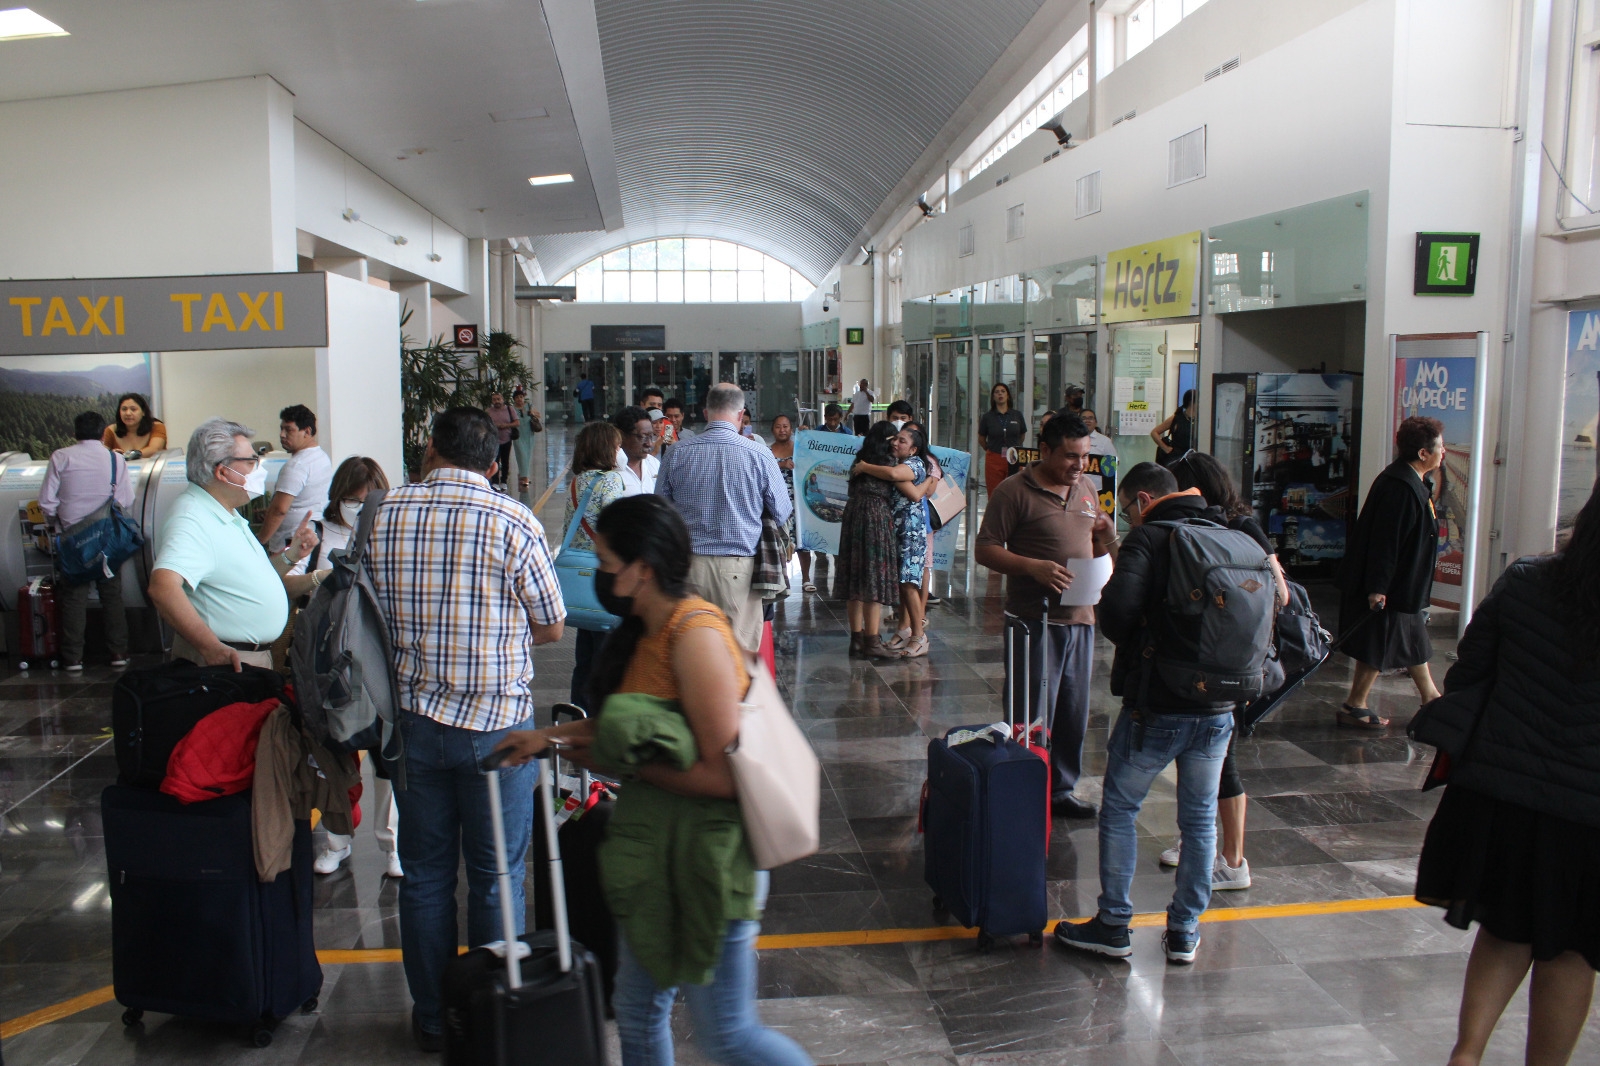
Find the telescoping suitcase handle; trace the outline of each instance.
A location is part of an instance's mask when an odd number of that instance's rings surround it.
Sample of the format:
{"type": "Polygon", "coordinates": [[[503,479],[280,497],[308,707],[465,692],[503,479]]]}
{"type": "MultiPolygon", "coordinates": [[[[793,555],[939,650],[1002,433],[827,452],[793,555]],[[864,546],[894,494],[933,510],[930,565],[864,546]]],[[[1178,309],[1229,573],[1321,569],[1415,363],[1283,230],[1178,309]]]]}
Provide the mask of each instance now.
{"type": "MultiPolygon", "coordinates": [[[[486,774],[496,857],[503,940],[502,953],[506,959],[508,988],[521,988],[520,959],[529,953],[529,949],[514,935],[515,923],[511,897],[511,886],[499,776],[500,769],[510,751],[500,748],[485,758],[481,767],[486,774]]],[[[541,825],[546,839],[555,931],[561,973],[570,972],[572,964],[572,945],[568,921],[563,869],[554,817],[552,776],[555,772],[552,747],[548,747],[538,757],[537,795],[541,825]]]]}
{"type": "MultiPolygon", "coordinates": [[[[1009,675],[1003,699],[1007,727],[1014,728],[1016,724],[1015,695],[1019,678],[1024,692],[1030,679],[1032,655],[1031,633],[1024,622],[1022,627],[1022,664],[1019,673],[1015,659],[1015,627],[1005,626],[1005,654],[1009,675]]],[[[1049,633],[1049,600],[1044,598],[1044,612],[1041,629],[1041,653],[1044,658],[1040,674],[1037,707],[1041,725],[1047,721],[1050,672],[1049,657],[1050,646],[1049,633]]],[[[1024,700],[1022,743],[1026,746],[1033,732],[1033,711],[1024,700]]]]}

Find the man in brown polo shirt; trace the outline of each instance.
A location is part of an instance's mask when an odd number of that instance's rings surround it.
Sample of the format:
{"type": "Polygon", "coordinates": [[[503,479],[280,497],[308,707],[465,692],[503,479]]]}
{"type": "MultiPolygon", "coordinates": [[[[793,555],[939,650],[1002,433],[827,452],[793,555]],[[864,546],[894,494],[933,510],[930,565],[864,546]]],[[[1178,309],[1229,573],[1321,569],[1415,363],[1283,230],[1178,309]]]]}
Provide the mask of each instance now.
{"type": "Polygon", "coordinates": [[[1023,631],[1029,635],[1033,653],[1027,677],[1013,677],[1013,663],[1005,664],[1014,708],[1028,707],[1030,718],[1043,717],[1038,705],[1041,676],[1048,668],[1046,701],[1050,709],[1052,810],[1060,817],[1093,818],[1096,808],[1072,795],[1081,772],[1093,660],[1095,611],[1092,606],[1062,606],[1059,597],[1073,582],[1066,561],[1107,554],[1116,544],[1113,521],[1099,509],[1094,489],[1083,475],[1090,449],[1090,431],[1077,413],[1062,409],[1039,432],[1040,460],[995,487],[977,536],[976,562],[1008,577],[1004,620],[1019,645],[1023,631]]]}

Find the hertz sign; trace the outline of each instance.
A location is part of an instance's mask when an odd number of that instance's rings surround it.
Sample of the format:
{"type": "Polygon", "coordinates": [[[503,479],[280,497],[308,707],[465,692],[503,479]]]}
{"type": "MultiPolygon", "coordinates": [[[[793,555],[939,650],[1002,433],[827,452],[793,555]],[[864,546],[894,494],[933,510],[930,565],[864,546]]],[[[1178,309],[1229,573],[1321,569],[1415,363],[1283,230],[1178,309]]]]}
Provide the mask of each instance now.
{"type": "Polygon", "coordinates": [[[327,346],[326,280],[323,273],[274,273],[266,274],[0,282],[0,355],[94,354],[131,352],[327,346]]]}
{"type": "Polygon", "coordinates": [[[1102,321],[1109,323],[1189,316],[1198,314],[1200,252],[1203,236],[1199,231],[1109,253],[1103,273],[1102,288],[1102,321]]]}

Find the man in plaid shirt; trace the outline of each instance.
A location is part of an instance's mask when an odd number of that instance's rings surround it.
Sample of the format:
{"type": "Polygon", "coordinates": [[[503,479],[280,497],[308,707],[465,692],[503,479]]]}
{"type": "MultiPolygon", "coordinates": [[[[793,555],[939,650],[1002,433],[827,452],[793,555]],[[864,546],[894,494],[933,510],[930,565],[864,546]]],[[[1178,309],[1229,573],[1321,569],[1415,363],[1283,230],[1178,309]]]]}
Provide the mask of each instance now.
{"type": "MultiPolygon", "coordinates": [[[[375,517],[368,552],[370,570],[395,650],[407,788],[395,791],[400,817],[398,846],[406,874],[399,897],[403,960],[414,1005],[413,1033],[423,1050],[438,1051],[442,1043],[440,1015],[441,972],[457,950],[457,870],[464,852],[468,871],[468,941],[475,946],[502,939],[487,789],[479,765],[509,729],[533,729],[533,647],[561,639],[565,610],[544,529],[525,506],[491,488],[498,445],[498,431],[486,413],[476,408],[451,408],[436,417],[423,463],[424,479],[389,492],[375,517]]],[[[530,841],[535,767],[502,770],[508,857],[512,869],[520,869],[530,841]]],[[[518,936],[525,904],[521,877],[512,880],[518,936]]]]}

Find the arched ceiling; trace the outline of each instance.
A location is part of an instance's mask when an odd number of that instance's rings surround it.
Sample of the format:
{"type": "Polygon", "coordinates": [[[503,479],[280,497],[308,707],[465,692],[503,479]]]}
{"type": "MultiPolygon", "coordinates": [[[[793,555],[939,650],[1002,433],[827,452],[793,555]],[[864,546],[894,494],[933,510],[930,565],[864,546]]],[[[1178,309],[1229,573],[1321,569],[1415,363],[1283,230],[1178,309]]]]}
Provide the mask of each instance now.
{"type": "Polygon", "coordinates": [[[625,225],[621,230],[534,237],[533,242],[546,278],[557,278],[602,252],[650,237],[688,235],[726,238],[768,252],[817,281],[842,258],[873,214],[1042,5],[1038,0],[595,0],[625,225]]]}

